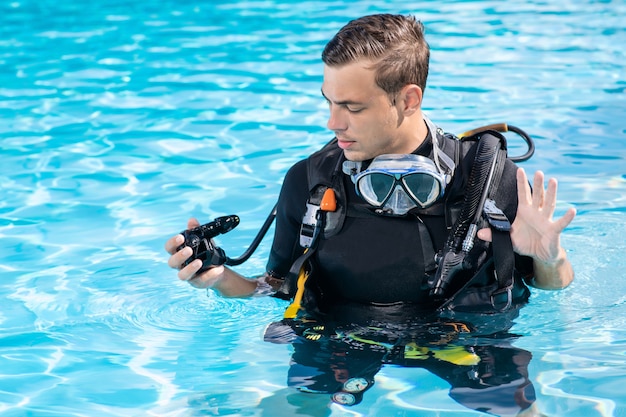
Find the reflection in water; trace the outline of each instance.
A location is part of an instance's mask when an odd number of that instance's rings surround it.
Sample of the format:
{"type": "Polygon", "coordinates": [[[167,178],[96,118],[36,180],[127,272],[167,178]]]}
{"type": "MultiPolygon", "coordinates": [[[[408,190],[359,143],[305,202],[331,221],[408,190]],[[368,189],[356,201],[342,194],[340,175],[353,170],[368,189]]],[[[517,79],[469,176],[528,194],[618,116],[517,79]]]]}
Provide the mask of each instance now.
{"type": "MultiPolygon", "coordinates": [[[[536,393],[527,373],[532,354],[528,351],[515,347],[511,343],[520,336],[509,333],[511,320],[517,315],[517,309],[507,315],[439,317],[435,319],[400,324],[375,322],[349,324],[326,321],[285,319],[271,324],[266,331],[264,340],[274,343],[291,343],[294,349],[287,377],[289,386],[303,393],[324,394],[322,399],[346,406],[358,405],[376,381],[376,375],[384,365],[422,368],[450,383],[449,397],[467,408],[500,416],[515,416],[532,411],[536,393]]],[[[297,415],[317,416],[314,411],[305,411],[305,403],[322,401],[320,399],[303,399],[297,415]]],[[[297,404],[299,398],[292,390],[291,394],[283,392],[276,393],[292,404],[297,404]]],[[[278,398],[265,398],[262,403],[275,402],[278,398]]]]}

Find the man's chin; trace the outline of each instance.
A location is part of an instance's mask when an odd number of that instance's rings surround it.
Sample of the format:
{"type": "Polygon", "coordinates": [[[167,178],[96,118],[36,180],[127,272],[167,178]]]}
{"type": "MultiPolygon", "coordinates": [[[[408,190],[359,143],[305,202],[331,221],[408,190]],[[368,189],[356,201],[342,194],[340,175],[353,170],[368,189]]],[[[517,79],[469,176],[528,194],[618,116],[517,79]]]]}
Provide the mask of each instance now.
{"type": "Polygon", "coordinates": [[[362,152],[356,151],[357,150],[344,149],[343,152],[346,159],[350,161],[357,162],[364,161],[371,158],[366,155],[362,152]]]}

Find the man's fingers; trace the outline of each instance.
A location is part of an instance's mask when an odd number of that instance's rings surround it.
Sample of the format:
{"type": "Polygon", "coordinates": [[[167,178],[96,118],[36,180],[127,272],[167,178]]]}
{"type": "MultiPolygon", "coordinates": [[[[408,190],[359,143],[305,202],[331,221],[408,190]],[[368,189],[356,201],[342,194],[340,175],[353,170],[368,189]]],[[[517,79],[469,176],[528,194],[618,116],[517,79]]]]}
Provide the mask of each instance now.
{"type": "Polygon", "coordinates": [[[175,269],[180,269],[183,263],[193,254],[193,250],[189,247],[185,247],[172,255],[168,260],[168,266],[175,269]]]}
{"type": "Polygon", "coordinates": [[[478,238],[484,241],[491,242],[492,240],[492,233],[490,228],[484,228],[479,230],[478,229],[477,236],[478,238]]]}
{"type": "MultiPolygon", "coordinates": [[[[178,234],[166,241],[165,249],[170,255],[174,255],[178,250],[179,247],[183,244],[185,239],[182,234],[178,234]]],[[[198,220],[194,218],[190,218],[188,221],[187,226],[188,229],[192,229],[200,226],[198,220]]]]}
{"type": "Polygon", "coordinates": [[[532,196],[532,202],[535,207],[542,207],[544,202],[544,177],[543,172],[537,170],[534,176],[532,196]]]}
{"type": "Polygon", "coordinates": [[[569,208],[565,214],[559,219],[554,222],[557,227],[559,231],[559,233],[561,232],[572,222],[576,215],[576,209],[574,208],[569,208]]]}
{"type": "Polygon", "coordinates": [[[223,275],[225,267],[223,265],[212,267],[200,274],[197,273],[203,264],[201,260],[195,260],[179,272],[179,278],[188,282],[192,286],[196,288],[208,288],[213,287],[222,275],[223,275]]]}
{"type": "Polygon", "coordinates": [[[201,260],[196,259],[190,263],[179,271],[178,274],[179,279],[185,281],[189,281],[195,277],[197,272],[201,268],[203,264],[201,260]]]}
{"type": "Polygon", "coordinates": [[[531,192],[527,177],[525,172],[523,168],[518,168],[516,179],[517,177],[518,198],[520,204],[530,204],[532,200],[531,199],[531,192]]]}
{"type": "Polygon", "coordinates": [[[557,193],[558,183],[556,179],[552,178],[548,182],[548,186],[545,194],[543,204],[543,208],[545,215],[549,218],[551,218],[556,208],[557,200],[557,193]]]}
{"type": "Polygon", "coordinates": [[[180,234],[179,234],[167,240],[165,246],[165,250],[171,255],[175,254],[177,251],[179,246],[183,244],[184,242],[184,237],[180,234]]]}
{"type": "Polygon", "coordinates": [[[190,218],[188,221],[187,225],[187,229],[192,229],[197,227],[200,226],[200,225],[199,221],[195,218],[190,218]]]}

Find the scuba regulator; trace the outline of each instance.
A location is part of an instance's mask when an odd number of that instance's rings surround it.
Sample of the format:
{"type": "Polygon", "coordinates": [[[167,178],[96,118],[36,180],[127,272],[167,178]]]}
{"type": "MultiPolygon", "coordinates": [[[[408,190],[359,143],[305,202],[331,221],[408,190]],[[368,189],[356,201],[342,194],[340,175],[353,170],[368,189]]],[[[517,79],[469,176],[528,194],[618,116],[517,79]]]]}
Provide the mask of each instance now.
{"type": "Polygon", "coordinates": [[[214,244],[213,238],[221,234],[227,233],[236,227],[240,221],[239,217],[235,215],[230,215],[217,218],[206,224],[181,232],[184,237],[184,243],[176,249],[180,250],[187,246],[192,248],[193,252],[192,256],[183,263],[185,267],[194,260],[199,259],[203,261],[203,265],[198,273],[204,272],[212,266],[218,266],[224,264],[228,258],[226,256],[224,250],[214,244]]]}
{"type": "Polygon", "coordinates": [[[194,260],[199,259],[203,261],[203,266],[196,273],[201,273],[207,270],[211,267],[223,265],[235,266],[241,264],[247,260],[256,249],[269,229],[276,215],[276,205],[270,214],[248,249],[240,256],[236,258],[229,258],[225,253],[223,249],[215,245],[213,238],[217,236],[232,231],[240,222],[240,218],[236,215],[231,215],[214,218],[214,220],[198,227],[181,232],[184,238],[184,243],[177,248],[178,251],[187,246],[191,247],[193,251],[192,256],[185,261],[182,266],[186,266],[194,260]]]}

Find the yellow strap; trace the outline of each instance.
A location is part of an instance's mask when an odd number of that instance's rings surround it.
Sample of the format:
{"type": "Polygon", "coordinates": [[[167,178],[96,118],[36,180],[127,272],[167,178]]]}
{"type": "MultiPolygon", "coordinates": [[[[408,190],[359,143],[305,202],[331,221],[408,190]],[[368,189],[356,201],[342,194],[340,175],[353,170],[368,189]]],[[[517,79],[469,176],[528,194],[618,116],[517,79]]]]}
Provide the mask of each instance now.
{"type": "Polygon", "coordinates": [[[463,133],[457,136],[462,139],[473,135],[480,132],[488,130],[494,130],[498,132],[503,133],[508,132],[508,125],[505,123],[496,123],[498,124],[493,124],[485,126],[480,127],[463,133]]]}
{"type": "Polygon", "coordinates": [[[424,360],[429,358],[429,352],[430,352],[428,348],[419,346],[415,342],[411,342],[406,344],[404,348],[404,357],[408,359],[415,359],[424,360]]]}
{"type": "Polygon", "coordinates": [[[301,304],[304,292],[305,283],[309,275],[306,271],[304,265],[300,270],[297,282],[297,290],[293,301],[287,308],[284,314],[284,318],[288,319],[292,319],[296,318],[297,314],[301,307],[301,304]]]}
{"type": "Polygon", "coordinates": [[[432,356],[436,359],[452,363],[456,365],[464,365],[466,366],[479,364],[480,360],[480,357],[474,353],[467,350],[464,346],[449,345],[443,348],[431,348],[419,346],[416,343],[412,342],[405,346],[404,357],[408,359],[414,359],[425,360],[432,356]]]}
{"type": "Polygon", "coordinates": [[[452,363],[458,365],[466,365],[464,366],[476,365],[481,361],[480,357],[476,354],[467,350],[462,346],[458,346],[450,345],[442,349],[434,349],[431,351],[434,357],[437,359],[452,363]]]}

